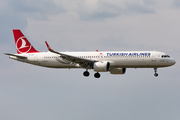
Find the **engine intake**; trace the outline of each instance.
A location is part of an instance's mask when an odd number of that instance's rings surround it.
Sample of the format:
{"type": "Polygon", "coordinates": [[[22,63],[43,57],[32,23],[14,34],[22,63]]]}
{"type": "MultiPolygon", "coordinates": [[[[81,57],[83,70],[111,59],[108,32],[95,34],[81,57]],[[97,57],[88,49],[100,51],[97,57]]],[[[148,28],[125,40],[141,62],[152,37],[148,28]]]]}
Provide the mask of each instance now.
{"type": "Polygon", "coordinates": [[[106,61],[101,61],[103,62],[95,62],[93,68],[94,66],[94,71],[101,72],[105,72],[109,71],[110,67],[110,63],[106,61]]]}

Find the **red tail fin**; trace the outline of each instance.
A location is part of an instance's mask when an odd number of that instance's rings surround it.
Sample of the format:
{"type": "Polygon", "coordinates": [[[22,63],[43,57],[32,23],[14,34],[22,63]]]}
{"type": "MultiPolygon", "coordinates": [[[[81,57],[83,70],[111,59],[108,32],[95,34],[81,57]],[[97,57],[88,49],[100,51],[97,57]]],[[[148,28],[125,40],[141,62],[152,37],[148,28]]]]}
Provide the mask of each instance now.
{"type": "Polygon", "coordinates": [[[34,53],[38,52],[30,43],[22,33],[19,29],[14,29],[13,32],[16,46],[17,52],[18,54],[25,53],[34,53]]]}

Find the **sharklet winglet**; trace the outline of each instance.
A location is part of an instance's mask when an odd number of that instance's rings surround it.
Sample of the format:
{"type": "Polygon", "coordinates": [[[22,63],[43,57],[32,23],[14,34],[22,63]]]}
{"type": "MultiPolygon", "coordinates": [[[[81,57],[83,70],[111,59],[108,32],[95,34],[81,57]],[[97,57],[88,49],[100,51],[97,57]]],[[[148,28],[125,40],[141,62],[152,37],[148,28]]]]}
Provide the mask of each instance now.
{"type": "Polygon", "coordinates": [[[45,42],[47,47],[49,51],[53,51],[52,50],[48,43],[47,42],[46,40],[45,42]]]}

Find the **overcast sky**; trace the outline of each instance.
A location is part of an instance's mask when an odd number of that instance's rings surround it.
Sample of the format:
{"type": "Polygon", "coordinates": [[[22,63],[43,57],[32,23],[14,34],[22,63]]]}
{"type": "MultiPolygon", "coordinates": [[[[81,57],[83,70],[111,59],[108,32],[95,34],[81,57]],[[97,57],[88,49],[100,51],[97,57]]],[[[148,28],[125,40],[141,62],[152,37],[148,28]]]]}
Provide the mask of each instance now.
{"type": "Polygon", "coordinates": [[[0,0],[0,56],[1,60],[0,65],[0,120],[133,120],[180,120],[180,76],[179,72],[180,48],[180,0],[101,0],[0,0]],[[42,51],[47,51],[44,41],[48,41],[52,48],[58,51],[79,51],[112,50],[153,50],[165,52],[176,60],[176,64],[170,68],[158,68],[159,77],[155,78],[153,69],[127,69],[126,75],[112,75],[108,73],[101,73],[101,79],[94,79],[94,71],[90,69],[90,75],[87,79],[83,75],[84,69],[74,69],[70,70],[64,69],[54,69],[39,67],[19,62],[8,58],[2,53],[16,53],[14,39],[12,29],[20,29],[37,50],[42,51]]]}

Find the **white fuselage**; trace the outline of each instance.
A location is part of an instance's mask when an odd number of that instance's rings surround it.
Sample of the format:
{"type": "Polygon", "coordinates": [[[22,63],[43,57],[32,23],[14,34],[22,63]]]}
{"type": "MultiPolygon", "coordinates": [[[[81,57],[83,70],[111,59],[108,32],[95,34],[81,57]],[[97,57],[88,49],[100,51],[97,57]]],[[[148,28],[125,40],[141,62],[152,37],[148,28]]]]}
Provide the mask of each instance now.
{"type": "MultiPolygon", "coordinates": [[[[104,51],[102,52],[60,52],[69,55],[75,56],[81,58],[93,60],[101,62],[102,61],[107,61],[110,63],[110,67],[129,68],[152,68],[167,67],[175,64],[175,60],[169,57],[162,57],[163,55],[167,55],[163,52],[149,51],[104,51]]],[[[56,68],[81,68],[78,64],[74,63],[68,61],[63,59],[60,55],[50,52],[42,52],[38,53],[29,53],[17,54],[20,55],[27,57],[27,59],[24,59],[18,58],[14,56],[10,56],[10,58],[20,61],[36,65],[45,67],[56,68]]]]}

